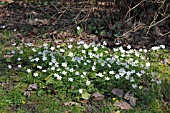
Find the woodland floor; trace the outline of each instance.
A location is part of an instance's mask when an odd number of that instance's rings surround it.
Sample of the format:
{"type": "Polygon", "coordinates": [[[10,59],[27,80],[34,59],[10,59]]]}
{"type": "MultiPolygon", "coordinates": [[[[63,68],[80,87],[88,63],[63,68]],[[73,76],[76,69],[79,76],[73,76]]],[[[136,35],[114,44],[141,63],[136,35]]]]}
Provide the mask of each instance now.
{"type": "Polygon", "coordinates": [[[123,18],[121,18],[121,12],[117,11],[115,6],[111,3],[110,7],[106,5],[101,5],[97,7],[93,7],[93,6],[86,3],[75,3],[67,4],[63,5],[59,3],[51,3],[47,5],[36,3],[32,3],[22,2],[15,2],[8,4],[4,4],[0,6],[0,36],[6,31],[10,32],[10,36],[13,43],[20,44],[17,42],[33,42],[35,43],[40,40],[46,41],[59,40],[58,42],[62,41],[66,38],[77,38],[82,39],[86,41],[92,41],[99,42],[105,40],[107,41],[109,46],[112,47],[116,46],[117,42],[124,47],[130,44],[134,48],[149,48],[153,46],[164,44],[168,50],[170,48],[170,34],[167,32],[170,32],[170,25],[169,18],[162,22],[155,29],[149,29],[147,34],[143,33],[144,29],[143,23],[142,21],[134,22],[132,26],[124,22],[123,18]],[[82,35],[76,36],[76,27],[79,26],[83,29],[82,35]],[[162,34],[166,32],[167,34],[162,34]],[[126,32],[131,31],[128,33],[126,32]]]}
{"type": "MultiPolygon", "coordinates": [[[[94,41],[97,43],[105,40],[110,48],[122,45],[125,49],[127,45],[131,45],[134,49],[146,48],[150,48],[154,46],[161,45],[165,45],[166,49],[170,50],[170,19],[169,17],[152,28],[146,29],[145,28],[146,21],[152,21],[151,18],[143,19],[135,18],[139,21],[134,21],[130,24],[126,22],[123,18],[123,14],[117,10],[114,4],[106,5],[108,4],[100,4],[100,6],[96,7],[85,2],[68,4],[63,5],[59,3],[51,3],[47,5],[34,2],[25,2],[18,1],[8,4],[0,3],[0,45],[4,45],[1,47],[10,47],[11,44],[16,46],[25,43],[33,43],[35,44],[41,42],[52,42],[56,44],[64,42],[67,38],[73,38],[76,43],[79,40],[83,40],[88,43],[94,41]],[[77,25],[84,30],[81,34],[77,34],[77,25]]],[[[60,111],[64,111],[60,104],[60,100],[56,100],[51,97],[41,97],[37,99],[33,97],[29,98],[31,103],[27,103],[23,108],[17,104],[13,106],[9,106],[9,112],[17,111],[17,109],[24,109],[34,113],[39,109],[43,109],[43,112],[45,112],[49,106],[56,107],[55,104],[61,106],[55,109],[60,111]],[[39,103],[42,103],[41,106],[37,107],[39,103]]],[[[6,81],[13,81],[8,83],[4,83],[7,88],[5,89],[15,88],[19,86],[18,90],[25,90],[27,85],[20,83],[19,82],[21,78],[11,71],[6,70],[5,65],[0,65],[1,70],[0,75],[4,75],[4,73],[11,73],[10,77],[1,76],[1,80],[6,81]]],[[[15,98],[14,96],[19,93],[12,90],[6,91],[2,90],[3,94],[0,94],[0,97],[8,93],[10,99],[4,96],[8,100],[15,98]]],[[[96,106],[96,112],[103,112],[98,110],[97,109],[100,109],[103,104],[105,108],[107,110],[109,107],[102,102],[94,103],[97,107],[96,106]]],[[[169,65],[162,71],[164,75],[169,76],[169,65]]],[[[163,91],[167,92],[167,95],[169,95],[169,84],[165,84],[166,87],[162,87],[163,91]]],[[[169,107],[165,106],[161,107],[160,111],[169,111],[169,107]]],[[[164,96],[166,97],[166,101],[169,105],[170,101],[169,96],[164,96]]],[[[140,110],[143,112],[152,113],[151,112],[140,110]]],[[[76,107],[74,107],[75,111],[78,112],[76,107]]],[[[22,97],[20,93],[17,97],[22,97]]],[[[55,108],[50,108],[52,112],[55,108]]],[[[89,110],[93,107],[88,106],[89,110]]],[[[139,113],[137,108],[136,113],[139,113]]],[[[147,17],[149,15],[143,15],[147,17]]],[[[154,105],[150,107],[154,107],[155,103],[154,105]]]]}

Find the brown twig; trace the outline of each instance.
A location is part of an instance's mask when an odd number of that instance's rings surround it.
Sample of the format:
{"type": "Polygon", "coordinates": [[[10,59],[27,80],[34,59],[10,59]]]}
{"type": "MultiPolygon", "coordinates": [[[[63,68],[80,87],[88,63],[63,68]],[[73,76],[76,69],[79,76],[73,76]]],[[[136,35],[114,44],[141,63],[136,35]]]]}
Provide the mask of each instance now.
{"type": "Polygon", "coordinates": [[[137,24],[139,25],[135,26],[131,29],[122,35],[120,36],[118,36],[118,38],[123,37],[129,33],[134,32],[135,32],[141,28],[145,27],[144,26],[143,24],[137,24]]]}
{"type": "MultiPolygon", "coordinates": [[[[69,3],[64,11],[62,11],[62,12],[54,23],[56,23],[54,24],[53,24],[49,27],[48,31],[53,27],[51,26],[55,25],[63,15],[68,9],[70,6],[70,5],[69,3]]],[[[54,15],[51,17],[52,18],[54,15]]]]}
{"type": "Polygon", "coordinates": [[[130,8],[126,14],[125,18],[126,18],[130,11],[134,9],[138,6],[145,1],[147,0],[142,0],[142,1],[138,3],[138,4],[131,8],[130,8]]]}
{"type": "Polygon", "coordinates": [[[148,29],[147,34],[148,34],[151,27],[155,26],[165,20],[170,17],[170,15],[167,16],[154,24],[152,24],[153,22],[149,25],[151,26],[147,26],[148,29]]]}

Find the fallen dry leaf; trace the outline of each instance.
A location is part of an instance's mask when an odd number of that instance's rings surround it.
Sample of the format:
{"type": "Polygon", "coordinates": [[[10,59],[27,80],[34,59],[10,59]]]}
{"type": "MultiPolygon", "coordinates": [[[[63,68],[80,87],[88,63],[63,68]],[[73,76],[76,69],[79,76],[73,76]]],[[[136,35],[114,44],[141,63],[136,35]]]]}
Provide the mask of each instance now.
{"type": "Polygon", "coordinates": [[[28,91],[35,90],[39,89],[38,88],[38,86],[35,82],[34,84],[29,84],[29,86],[27,88],[28,91]]]}
{"type": "Polygon", "coordinates": [[[130,91],[129,91],[125,93],[124,99],[129,100],[132,95],[131,96],[130,91]]]}
{"type": "Polygon", "coordinates": [[[93,100],[98,101],[103,100],[104,99],[104,95],[103,95],[98,92],[97,92],[93,94],[92,93],[93,100]]]}
{"type": "Polygon", "coordinates": [[[129,100],[129,102],[132,106],[136,106],[137,97],[136,99],[133,95],[132,97],[132,93],[131,95],[129,90],[128,93],[127,91],[124,97],[124,99],[129,100]]]}
{"type": "Polygon", "coordinates": [[[0,2],[4,2],[11,3],[15,1],[11,0],[0,0],[0,2]]]}
{"type": "Polygon", "coordinates": [[[132,96],[131,96],[129,101],[130,103],[133,107],[137,105],[136,104],[137,98],[136,98],[132,96]]]}
{"type": "Polygon", "coordinates": [[[92,111],[94,108],[92,105],[88,104],[87,103],[87,107],[88,111],[92,111]]]}
{"type": "Polygon", "coordinates": [[[113,88],[111,92],[115,95],[119,97],[123,97],[124,93],[122,89],[117,88],[113,88]]]}
{"type": "Polygon", "coordinates": [[[28,96],[27,97],[31,96],[31,95],[30,91],[25,91],[24,94],[24,96],[28,96]]]}
{"type": "Polygon", "coordinates": [[[83,104],[86,104],[90,101],[88,100],[81,100],[80,102],[83,104]]]}
{"type": "Polygon", "coordinates": [[[75,105],[79,105],[79,103],[73,102],[72,101],[64,103],[64,106],[70,106],[75,105]]]}
{"type": "Polygon", "coordinates": [[[117,102],[116,101],[115,106],[118,107],[123,110],[127,110],[132,109],[132,106],[126,102],[120,101],[121,102],[117,102]]]}

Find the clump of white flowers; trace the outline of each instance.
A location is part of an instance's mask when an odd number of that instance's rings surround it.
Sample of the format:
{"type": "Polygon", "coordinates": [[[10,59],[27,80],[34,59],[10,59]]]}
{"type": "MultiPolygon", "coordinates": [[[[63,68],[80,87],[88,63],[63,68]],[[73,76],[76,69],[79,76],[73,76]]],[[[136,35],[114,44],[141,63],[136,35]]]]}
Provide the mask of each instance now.
{"type": "MultiPolygon", "coordinates": [[[[65,44],[54,46],[50,46],[46,43],[39,47],[34,47],[30,46],[24,47],[28,50],[25,51],[20,48],[10,52],[15,56],[15,59],[17,55],[19,57],[15,60],[19,63],[18,68],[24,69],[27,74],[28,78],[32,77],[37,80],[42,81],[42,79],[49,83],[56,85],[56,87],[64,87],[69,89],[71,85],[74,86],[72,92],[76,91],[80,94],[91,91],[94,87],[94,89],[100,85],[103,89],[107,87],[107,85],[112,84],[116,87],[120,87],[120,84],[128,88],[138,89],[142,89],[141,82],[146,80],[147,81],[149,80],[158,84],[162,81],[156,77],[156,74],[151,76],[150,70],[151,64],[147,58],[146,53],[149,51],[145,49],[135,50],[129,45],[127,46],[128,50],[124,50],[123,47],[113,48],[112,50],[105,47],[107,44],[106,40],[101,44],[90,43],[88,44],[82,41],[76,43],[78,44],[73,43],[65,44]],[[23,59],[28,59],[27,64],[21,63],[23,59]],[[26,57],[24,52],[28,52],[31,54],[26,57]]],[[[165,49],[165,45],[159,45],[161,46],[152,47],[151,50],[165,49]]],[[[8,68],[12,69],[12,65],[8,65],[8,68]]],[[[80,27],[77,27],[77,31],[81,29],[80,27]]]]}

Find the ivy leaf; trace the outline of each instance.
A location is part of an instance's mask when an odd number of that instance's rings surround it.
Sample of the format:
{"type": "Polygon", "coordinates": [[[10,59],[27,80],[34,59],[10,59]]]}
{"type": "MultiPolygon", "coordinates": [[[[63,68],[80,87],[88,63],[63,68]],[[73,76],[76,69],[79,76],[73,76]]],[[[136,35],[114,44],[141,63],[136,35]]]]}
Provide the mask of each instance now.
{"type": "Polygon", "coordinates": [[[106,36],[106,34],[107,34],[105,30],[104,30],[100,32],[100,36],[106,36]]]}
{"type": "Polygon", "coordinates": [[[82,98],[86,100],[88,100],[90,98],[91,94],[85,92],[82,94],[82,98]]]}

